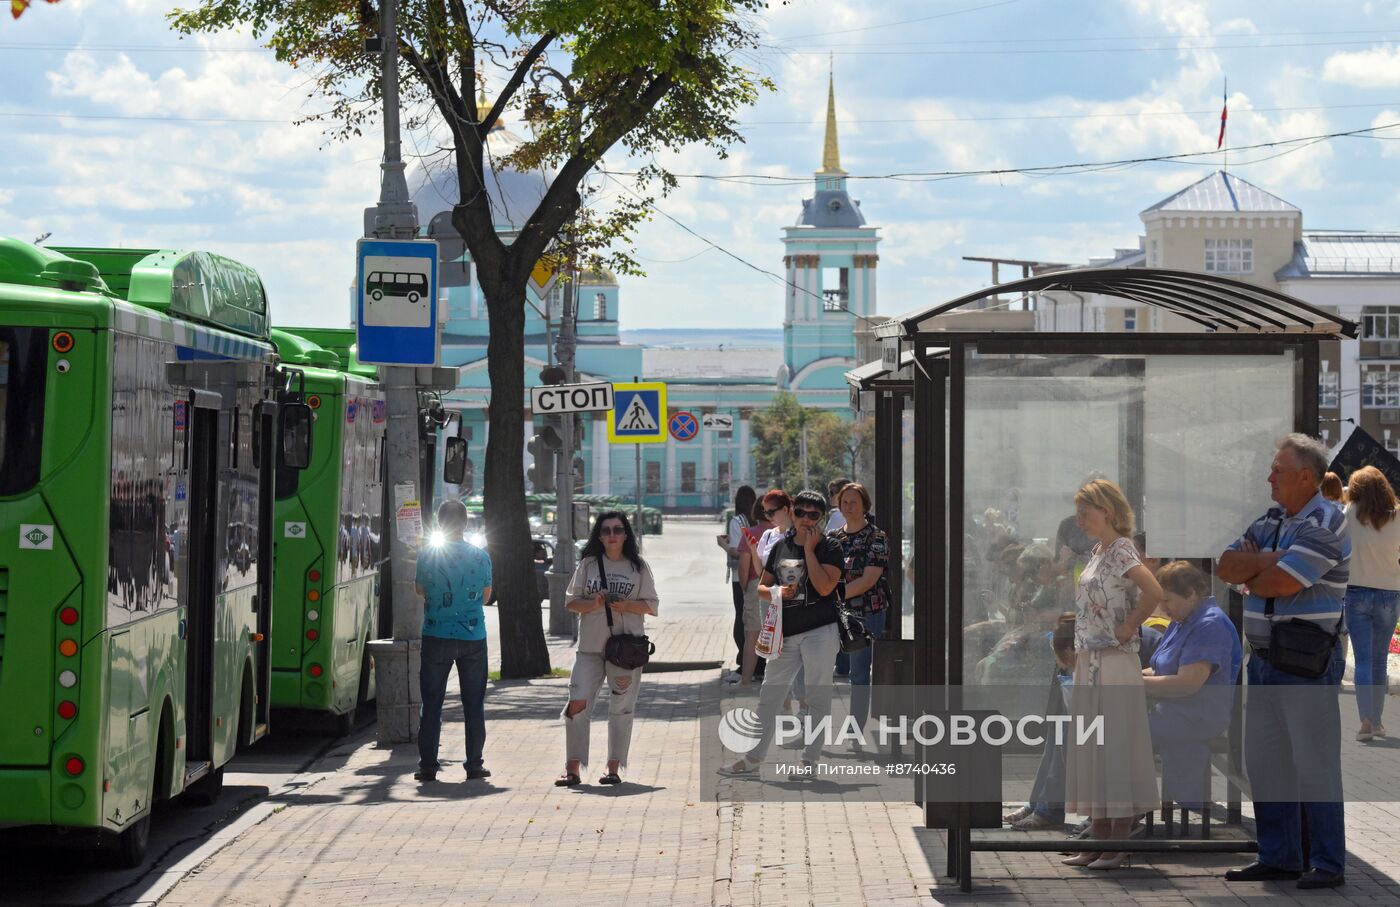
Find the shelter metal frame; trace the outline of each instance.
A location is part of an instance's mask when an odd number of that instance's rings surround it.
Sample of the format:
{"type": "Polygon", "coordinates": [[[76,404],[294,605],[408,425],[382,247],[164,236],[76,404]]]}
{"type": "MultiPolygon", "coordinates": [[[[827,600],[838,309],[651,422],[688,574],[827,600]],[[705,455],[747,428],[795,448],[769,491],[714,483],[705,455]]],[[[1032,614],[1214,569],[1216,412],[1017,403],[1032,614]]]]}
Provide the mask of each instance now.
{"type": "MultiPolygon", "coordinates": [[[[875,327],[875,334],[889,345],[912,344],[912,389],[915,422],[914,531],[915,638],[913,642],[914,684],[943,687],[947,692],[946,708],[957,708],[963,673],[964,514],[966,455],[962,442],[966,419],[966,364],[970,348],[983,353],[1063,355],[1272,355],[1295,354],[1293,430],[1317,433],[1320,341],[1357,336],[1356,324],[1286,295],[1214,275],[1151,269],[1082,269],[1048,274],[1004,284],[896,318],[875,327]],[[931,330],[933,319],[996,293],[1016,294],[1061,291],[1095,293],[1129,299],[1174,312],[1208,329],[1202,333],[1043,333],[931,330]]],[[[1250,852],[1258,849],[1254,840],[1151,840],[1078,842],[1021,838],[971,838],[972,827],[1000,827],[1000,804],[928,803],[917,788],[914,797],[924,807],[926,827],[947,828],[947,871],[965,892],[972,890],[971,853],[977,851],[1119,850],[1141,852],[1250,852]]],[[[1238,766],[1240,728],[1234,727],[1231,740],[1231,766],[1238,766]]],[[[890,447],[893,435],[880,432],[877,422],[877,447],[890,447]]]]}

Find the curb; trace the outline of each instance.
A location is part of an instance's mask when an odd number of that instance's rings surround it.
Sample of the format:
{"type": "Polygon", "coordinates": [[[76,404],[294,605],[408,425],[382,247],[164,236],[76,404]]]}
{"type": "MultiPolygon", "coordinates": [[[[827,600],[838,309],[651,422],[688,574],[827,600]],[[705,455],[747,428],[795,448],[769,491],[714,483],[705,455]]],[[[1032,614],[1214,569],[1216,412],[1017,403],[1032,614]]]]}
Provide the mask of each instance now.
{"type": "MultiPolygon", "coordinates": [[[[332,747],[304,770],[289,778],[279,789],[272,791],[229,823],[210,836],[196,849],[155,876],[151,883],[129,898],[110,902],[115,907],[158,904],[177,885],[187,877],[198,872],[200,868],[248,831],[282,810],[292,805],[304,794],[337,772],[320,770],[319,766],[331,758],[344,755],[340,747],[332,747]]],[[[367,735],[364,740],[352,737],[353,753],[365,745],[375,745],[372,736],[367,736],[371,728],[367,727],[360,733],[367,735]]]]}
{"type": "Polygon", "coordinates": [[[666,673],[709,670],[721,667],[723,663],[722,659],[709,661],[683,661],[661,662],[648,662],[643,668],[643,673],[666,673]]]}

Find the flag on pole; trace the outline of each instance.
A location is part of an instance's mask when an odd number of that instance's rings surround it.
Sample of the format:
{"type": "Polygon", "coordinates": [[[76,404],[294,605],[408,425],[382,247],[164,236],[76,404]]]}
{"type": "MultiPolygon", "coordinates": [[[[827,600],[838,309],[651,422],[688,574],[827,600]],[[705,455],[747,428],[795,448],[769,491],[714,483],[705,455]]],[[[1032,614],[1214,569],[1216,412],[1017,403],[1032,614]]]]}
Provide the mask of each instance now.
{"type": "Polygon", "coordinates": [[[1217,151],[1223,146],[1223,139],[1225,134],[1228,112],[1228,92],[1226,88],[1223,94],[1223,100],[1222,109],[1220,117],[1220,127],[1217,145],[1217,151]]]}

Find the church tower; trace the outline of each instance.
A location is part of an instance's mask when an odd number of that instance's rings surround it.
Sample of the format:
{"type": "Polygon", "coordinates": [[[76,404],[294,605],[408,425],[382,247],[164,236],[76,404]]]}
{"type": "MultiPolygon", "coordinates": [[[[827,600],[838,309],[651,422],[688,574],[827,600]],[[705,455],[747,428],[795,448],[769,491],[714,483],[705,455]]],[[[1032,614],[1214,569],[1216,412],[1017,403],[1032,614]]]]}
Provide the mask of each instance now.
{"type": "Polygon", "coordinates": [[[845,390],[844,373],[859,363],[858,335],[867,333],[870,322],[864,316],[874,316],[876,305],[877,228],[867,226],[858,201],[852,200],[847,189],[847,173],[841,167],[836,115],[833,72],[829,80],[822,168],[815,173],[814,196],[804,200],[798,222],[784,230],[784,261],[787,280],[784,325],[785,370],[788,387],[802,396],[829,397],[805,392],[845,390]]]}

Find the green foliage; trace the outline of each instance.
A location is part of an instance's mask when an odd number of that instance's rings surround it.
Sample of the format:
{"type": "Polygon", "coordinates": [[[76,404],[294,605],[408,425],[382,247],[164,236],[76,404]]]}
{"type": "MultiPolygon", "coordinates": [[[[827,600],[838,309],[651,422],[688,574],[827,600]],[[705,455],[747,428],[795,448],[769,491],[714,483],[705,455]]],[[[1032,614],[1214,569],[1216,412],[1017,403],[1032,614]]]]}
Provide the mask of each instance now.
{"type": "MultiPolygon", "coordinates": [[[[674,178],[649,157],[657,152],[702,143],[724,156],[729,145],[742,140],[736,118],[771,82],[743,65],[758,39],[753,16],[767,4],[760,0],[493,0],[400,0],[401,99],[407,128],[447,134],[438,145],[456,157],[462,180],[463,234],[476,261],[490,266],[498,255],[523,259],[520,280],[564,225],[580,212],[580,221],[563,242],[585,268],[640,273],[629,251],[631,231],[646,220],[656,195],[675,186],[674,178]],[[484,161],[488,168],[553,169],[558,175],[516,242],[521,254],[512,256],[491,228],[489,203],[475,175],[482,173],[485,135],[507,110],[530,122],[529,139],[505,159],[484,161]],[[644,159],[638,175],[626,183],[606,176],[592,191],[615,196],[606,210],[588,210],[588,199],[578,191],[584,176],[614,148],[644,159]],[[479,114],[476,97],[488,84],[503,86],[479,114]]],[[[249,27],[281,60],[309,71],[313,112],[305,120],[324,123],[332,137],[359,135],[379,119],[379,56],[365,52],[364,41],[379,34],[379,0],[202,0],[170,14],[173,27],[186,35],[249,27]]]]}
{"type": "Polygon", "coordinates": [[[859,446],[871,444],[870,434],[861,423],[847,422],[831,411],[802,407],[793,393],[779,393],[767,409],[754,415],[751,423],[756,471],[762,484],[783,488],[791,493],[810,487],[824,493],[827,482],[839,476],[854,478],[853,456],[859,456],[859,446]],[[806,430],[807,458],[807,475],[804,481],[802,457],[802,443],[804,425],[806,430]]]}

